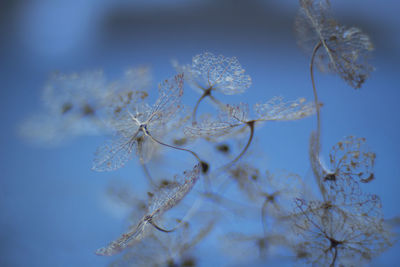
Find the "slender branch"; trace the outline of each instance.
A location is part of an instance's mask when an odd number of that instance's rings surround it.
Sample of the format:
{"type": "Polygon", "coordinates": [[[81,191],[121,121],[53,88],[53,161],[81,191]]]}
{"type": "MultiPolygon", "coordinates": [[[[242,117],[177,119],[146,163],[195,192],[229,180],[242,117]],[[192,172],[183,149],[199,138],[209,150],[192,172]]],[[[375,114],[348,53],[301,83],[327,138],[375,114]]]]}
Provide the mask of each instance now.
{"type": "Polygon", "coordinates": [[[268,202],[268,198],[267,200],[266,198],[262,206],[261,211],[261,221],[264,233],[264,237],[265,237],[267,233],[266,222],[266,210],[268,202]]]}
{"type": "Polygon", "coordinates": [[[147,178],[151,186],[155,187],[156,185],[153,178],[152,177],[146,164],[141,162],[141,164],[143,171],[145,174],[145,175],[147,178]]]}
{"type": "MultiPolygon", "coordinates": [[[[246,122],[246,124],[250,129],[250,133],[249,138],[246,145],[245,146],[238,156],[230,162],[220,167],[212,173],[214,173],[214,176],[218,176],[221,172],[223,172],[233,165],[236,162],[243,156],[248,149],[252,141],[254,134],[254,126],[256,121],[253,120],[251,121],[246,122]]],[[[229,180],[228,178],[227,183],[229,180]]]]}
{"type": "Polygon", "coordinates": [[[201,206],[204,201],[204,199],[202,198],[197,198],[195,202],[192,206],[187,212],[182,220],[173,228],[169,230],[167,230],[159,226],[153,221],[153,217],[149,216],[146,218],[149,223],[158,230],[163,232],[168,233],[172,232],[178,229],[181,225],[190,220],[190,219],[196,212],[201,206]]]}
{"type": "Polygon", "coordinates": [[[162,232],[168,233],[172,232],[176,230],[176,228],[174,228],[170,230],[166,230],[160,227],[155,223],[153,222],[155,221],[150,220],[152,221],[149,221],[151,225],[157,229],[158,230],[162,232]]]}
{"type": "Polygon", "coordinates": [[[317,45],[314,47],[311,59],[310,66],[310,74],[312,83],[314,98],[316,108],[317,118],[317,133],[318,143],[319,145],[320,133],[320,128],[321,130],[320,121],[320,108],[317,91],[315,84],[314,75],[314,70],[313,72],[314,66],[314,62],[315,56],[318,50],[321,46],[322,44],[320,40],[317,45]]]}
{"type": "Polygon", "coordinates": [[[164,143],[160,141],[155,138],[146,130],[146,135],[150,137],[153,141],[161,145],[175,149],[188,152],[189,153],[193,155],[201,165],[203,174],[204,173],[207,173],[209,168],[209,167],[208,163],[200,159],[200,157],[195,152],[188,149],[178,147],[164,143]]]}
{"type": "Polygon", "coordinates": [[[205,97],[210,96],[211,96],[211,92],[212,88],[211,87],[207,89],[206,89],[202,95],[197,101],[195,106],[193,110],[192,117],[192,123],[193,125],[197,124],[196,117],[197,110],[200,103],[205,97]]]}
{"type": "MultiPolygon", "coordinates": [[[[316,142],[316,150],[311,153],[316,153],[315,157],[319,160],[320,148],[321,124],[320,105],[319,103],[317,91],[314,78],[314,64],[315,56],[318,50],[322,45],[322,41],[319,41],[313,50],[311,59],[310,64],[310,74],[313,90],[315,106],[316,106],[317,120],[316,142]]],[[[314,175],[317,181],[317,184],[324,199],[325,201],[325,190],[322,185],[320,178],[318,175],[314,175]]],[[[317,163],[320,164],[320,162],[317,163]]]]}
{"type": "Polygon", "coordinates": [[[217,99],[212,95],[210,93],[209,97],[211,100],[223,110],[226,109],[226,105],[217,99]]]}
{"type": "Polygon", "coordinates": [[[252,141],[254,134],[254,128],[255,122],[253,119],[252,121],[246,122],[246,124],[250,129],[250,133],[249,138],[246,145],[238,156],[236,156],[236,158],[226,165],[225,164],[225,168],[227,168],[237,162],[245,153],[248,149],[252,141]]]}
{"type": "Polygon", "coordinates": [[[332,264],[331,262],[330,267],[334,267],[335,265],[336,260],[337,256],[337,249],[335,246],[334,250],[335,250],[333,259],[332,260],[332,264]]]}
{"type": "Polygon", "coordinates": [[[145,215],[145,220],[158,230],[164,232],[168,233],[174,231],[175,229],[175,228],[171,230],[166,230],[158,226],[153,220],[153,216],[149,215],[147,215],[146,217],[145,215]]]}

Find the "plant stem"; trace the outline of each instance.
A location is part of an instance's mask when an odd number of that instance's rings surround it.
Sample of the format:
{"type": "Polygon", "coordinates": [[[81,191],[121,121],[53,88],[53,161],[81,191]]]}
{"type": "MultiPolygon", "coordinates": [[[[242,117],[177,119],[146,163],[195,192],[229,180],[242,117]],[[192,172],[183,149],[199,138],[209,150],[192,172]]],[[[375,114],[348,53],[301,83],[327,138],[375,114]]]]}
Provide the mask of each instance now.
{"type": "Polygon", "coordinates": [[[192,117],[192,123],[193,125],[197,124],[196,117],[197,110],[200,103],[205,97],[210,96],[211,96],[211,92],[212,88],[211,87],[207,89],[206,89],[202,95],[197,101],[195,106],[193,110],[192,117]]]}

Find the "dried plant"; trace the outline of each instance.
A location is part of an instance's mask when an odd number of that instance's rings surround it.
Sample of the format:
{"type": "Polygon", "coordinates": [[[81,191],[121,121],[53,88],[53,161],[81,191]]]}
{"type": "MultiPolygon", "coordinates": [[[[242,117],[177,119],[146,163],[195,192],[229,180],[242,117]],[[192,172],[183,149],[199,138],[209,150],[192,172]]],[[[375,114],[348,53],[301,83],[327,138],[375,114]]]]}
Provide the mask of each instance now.
{"type": "Polygon", "coordinates": [[[71,74],[54,73],[50,78],[43,90],[42,97],[44,109],[41,114],[36,114],[29,118],[19,126],[19,131],[20,135],[32,142],[42,145],[57,145],[69,138],[82,135],[90,135],[104,133],[109,131],[107,126],[103,123],[103,115],[113,95],[118,92],[135,89],[135,92],[141,94],[143,98],[147,97],[147,92],[145,91],[150,83],[151,77],[149,68],[142,67],[128,69],[125,73],[124,78],[118,81],[108,83],[102,71],[96,71],[86,72],[79,74],[75,73],[71,74]]]}
{"type": "Polygon", "coordinates": [[[365,80],[369,77],[370,73],[373,69],[367,62],[369,52],[374,48],[368,35],[364,34],[359,28],[342,26],[333,19],[330,13],[330,5],[328,0],[300,0],[300,12],[296,19],[295,26],[299,39],[299,44],[307,50],[313,47],[312,58],[314,57],[323,71],[325,65],[331,71],[337,74],[351,86],[356,89],[361,87],[365,80]]]}
{"type": "Polygon", "coordinates": [[[126,248],[126,247],[131,246],[142,240],[149,232],[149,225],[151,225],[158,230],[165,232],[170,232],[158,226],[155,221],[163,215],[167,211],[176,206],[191,190],[199,178],[200,169],[200,165],[196,165],[191,171],[187,171],[184,173],[185,179],[180,183],[169,184],[171,185],[166,188],[161,188],[159,191],[152,195],[150,202],[148,206],[148,211],[131,230],[123,234],[116,240],[112,242],[107,246],[101,248],[96,251],[96,254],[109,256],[118,253],[126,248]]]}
{"type": "Polygon", "coordinates": [[[317,182],[325,199],[335,197],[337,191],[345,192],[344,196],[350,196],[360,191],[359,186],[359,182],[364,183],[368,183],[374,180],[374,176],[373,169],[376,155],[368,149],[365,143],[365,138],[358,138],[351,136],[344,138],[344,140],[338,142],[332,149],[329,155],[329,165],[325,165],[318,154],[317,142],[315,140],[315,132],[312,136],[310,144],[310,159],[317,182]],[[334,189],[335,193],[329,193],[334,189]]]}
{"type": "Polygon", "coordinates": [[[314,140],[316,149],[320,149],[320,139],[321,125],[320,104],[314,78],[314,63],[316,62],[320,69],[323,71],[327,69],[337,74],[352,87],[356,89],[361,87],[370,74],[373,69],[367,62],[370,50],[373,50],[373,46],[368,35],[362,33],[360,29],[352,27],[350,28],[339,25],[332,17],[330,13],[330,5],[329,0],[299,0],[300,6],[300,10],[295,22],[295,29],[298,36],[298,42],[301,47],[311,55],[310,66],[310,74],[316,108],[317,118],[317,128],[314,140]]]}
{"type": "Polygon", "coordinates": [[[367,196],[367,201],[360,199],[360,203],[353,203],[352,207],[358,209],[361,207],[369,213],[360,213],[353,209],[352,212],[344,211],[341,206],[330,202],[308,201],[301,199],[296,199],[296,213],[293,217],[293,229],[298,235],[299,241],[293,244],[295,252],[301,250],[303,256],[306,260],[314,265],[323,266],[356,266],[368,262],[372,258],[391,246],[390,234],[383,224],[380,209],[381,207],[379,198],[375,196],[367,196]]]}
{"type": "Polygon", "coordinates": [[[215,232],[223,237],[223,249],[236,260],[265,262],[273,257],[291,259],[303,260],[314,266],[361,266],[394,244],[394,235],[387,227],[388,223],[396,224],[397,220],[384,220],[379,196],[365,192],[363,185],[375,181],[374,167],[376,155],[367,148],[365,138],[346,137],[332,147],[327,162],[323,161],[321,150],[321,108],[314,79],[314,65],[336,73],[353,88],[360,88],[373,69],[366,61],[372,46],[370,39],[357,28],[341,26],[331,17],[329,0],[300,0],[300,11],[295,24],[301,46],[309,51],[310,71],[314,100],[308,103],[304,97],[291,101],[284,101],[283,97],[274,97],[268,101],[254,105],[251,116],[248,103],[226,104],[214,96],[219,93],[225,96],[243,93],[250,87],[252,81],[235,57],[230,58],[206,52],[194,56],[190,65],[173,64],[180,73],[158,85],[158,97],[151,106],[146,99],[154,96],[148,90],[151,78],[148,68],[129,69],[121,79],[108,82],[101,71],[69,75],[56,74],[45,88],[43,96],[45,107],[44,115],[28,120],[21,128],[24,134],[43,141],[60,141],[71,135],[78,135],[95,130],[106,134],[113,133],[111,140],[97,149],[92,169],[98,171],[111,171],[121,168],[136,154],[147,179],[148,203],[123,184],[109,186],[107,194],[113,199],[105,204],[114,208],[122,203],[128,209],[132,226],[118,238],[95,252],[99,255],[109,256],[124,252],[112,262],[111,266],[194,266],[203,263],[194,248],[215,232]],[[316,114],[316,130],[311,132],[309,147],[309,159],[316,184],[288,171],[270,172],[264,166],[267,162],[262,153],[250,155],[245,163],[243,158],[253,141],[256,127],[266,122],[299,120],[316,114]],[[193,108],[182,105],[184,81],[201,93],[193,108]],[[184,153],[170,156],[177,150],[189,153],[199,162],[191,169],[170,179],[165,174],[190,163],[184,153]],[[216,105],[216,109],[197,117],[198,106],[206,98],[216,105]],[[204,190],[192,190],[199,180],[203,180],[204,190]],[[173,148],[167,153],[161,153],[161,147],[173,148]],[[221,167],[211,169],[208,162],[221,167]],[[248,139],[242,139],[242,134],[248,134],[248,139]]]}
{"type": "Polygon", "coordinates": [[[217,56],[209,52],[206,52],[201,54],[194,56],[192,60],[192,65],[179,65],[176,61],[174,64],[175,68],[180,72],[184,72],[187,80],[192,87],[200,91],[202,95],[198,100],[193,110],[193,124],[196,124],[196,115],[199,104],[204,98],[209,97],[212,101],[220,106],[223,105],[212,94],[213,91],[217,91],[227,95],[232,95],[242,93],[251,85],[251,79],[249,75],[244,74],[245,71],[235,57],[229,58],[221,55],[217,56]]]}
{"type": "Polygon", "coordinates": [[[114,109],[114,115],[117,120],[112,120],[116,135],[110,143],[103,146],[97,150],[94,162],[93,169],[97,171],[108,171],[117,169],[123,166],[131,157],[132,151],[135,149],[141,161],[146,163],[151,157],[151,151],[154,143],[158,143],[154,136],[163,131],[165,126],[176,114],[179,110],[180,106],[180,99],[183,94],[183,75],[176,75],[173,79],[164,81],[159,87],[159,97],[154,105],[150,107],[147,103],[139,102],[138,104],[138,99],[128,99],[137,95],[127,93],[124,97],[118,96],[119,101],[114,109]]]}
{"type": "Polygon", "coordinates": [[[300,98],[294,101],[284,103],[282,97],[276,97],[263,104],[255,104],[254,109],[258,115],[256,119],[248,119],[249,109],[247,103],[241,103],[237,105],[226,105],[225,107],[220,113],[218,121],[206,121],[194,126],[189,126],[184,129],[185,133],[189,136],[207,137],[212,136],[223,136],[229,134],[235,129],[242,126],[249,127],[250,131],[248,142],[238,156],[228,164],[225,166],[228,167],[239,160],[245,153],[249,147],[253,139],[256,123],[271,121],[283,121],[298,120],[309,116],[313,114],[315,110],[313,103],[307,102],[304,98],[300,98]]]}

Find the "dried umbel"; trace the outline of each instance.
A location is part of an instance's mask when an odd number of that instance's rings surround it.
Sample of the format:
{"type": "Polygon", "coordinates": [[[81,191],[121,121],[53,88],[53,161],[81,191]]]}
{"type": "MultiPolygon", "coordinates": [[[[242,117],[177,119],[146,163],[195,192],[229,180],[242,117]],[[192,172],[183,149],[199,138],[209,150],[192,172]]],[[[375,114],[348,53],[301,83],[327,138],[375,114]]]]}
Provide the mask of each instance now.
{"type": "Polygon", "coordinates": [[[308,201],[298,198],[296,202],[296,211],[292,214],[294,229],[304,240],[299,241],[296,248],[301,247],[309,262],[323,266],[352,266],[366,262],[392,245],[391,234],[383,223],[380,198],[376,195],[363,193],[359,183],[368,183],[374,179],[373,168],[376,154],[368,150],[364,138],[347,137],[333,146],[329,156],[329,164],[325,166],[320,157],[316,133],[312,133],[310,144],[310,158],[313,170],[322,195],[323,201],[316,200],[308,201]]]}
{"type": "Polygon", "coordinates": [[[330,5],[328,0],[300,0],[300,12],[296,19],[295,26],[299,41],[299,45],[312,54],[312,65],[316,62],[321,70],[328,70],[336,73],[351,86],[356,89],[361,87],[370,74],[373,69],[367,62],[371,50],[373,50],[373,46],[368,35],[364,34],[360,29],[353,27],[348,27],[338,24],[332,17],[330,13],[330,5]]]}
{"type": "Polygon", "coordinates": [[[188,73],[188,81],[193,87],[204,91],[209,89],[220,92],[227,95],[242,93],[251,85],[251,79],[249,75],[245,74],[245,71],[240,64],[236,57],[229,58],[222,55],[217,56],[209,52],[205,52],[205,53],[194,56],[192,60],[192,65],[186,67],[185,75],[188,73]]]}
{"type": "Polygon", "coordinates": [[[390,234],[383,223],[380,211],[381,206],[380,201],[376,196],[371,195],[365,197],[367,201],[362,198],[355,204],[347,207],[356,209],[343,210],[343,207],[330,202],[312,201],[308,201],[298,198],[296,201],[296,207],[292,217],[293,229],[299,239],[292,244],[295,251],[301,251],[302,258],[317,266],[358,266],[366,263],[373,257],[379,254],[391,246],[390,234]],[[359,207],[364,207],[365,212],[359,212],[359,207]]]}
{"type": "Polygon", "coordinates": [[[132,151],[136,150],[141,162],[147,162],[151,157],[155,143],[159,143],[154,137],[164,131],[166,124],[172,120],[181,107],[180,100],[183,93],[183,75],[179,74],[169,80],[166,80],[159,85],[159,97],[153,107],[140,101],[137,94],[127,94],[117,97],[117,101],[111,108],[112,114],[110,121],[115,131],[115,136],[111,142],[102,146],[97,150],[94,162],[93,169],[97,171],[109,171],[117,169],[123,166],[132,156],[132,151]],[[134,96],[137,99],[126,99],[134,96]]]}
{"type": "Polygon", "coordinates": [[[329,155],[329,163],[327,166],[322,162],[318,152],[319,151],[315,133],[313,133],[310,142],[310,159],[314,174],[324,199],[330,199],[342,196],[350,197],[362,193],[359,187],[359,183],[370,183],[374,178],[373,169],[376,157],[375,153],[371,152],[365,143],[365,138],[357,138],[352,136],[346,137],[335,145],[332,148],[329,155]],[[345,194],[337,195],[338,191],[345,194]]]}
{"type": "Polygon", "coordinates": [[[265,103],[254,105],[254,110],[257,115],[255,119],[249,119],[249,108],[247,103],[243,103],[231,105],[226,105],[219,115],[218,120],[207,120],[198,124],[198,125],[186,127],[184,130],[187,135],[191,137],[198,137],[221,136],[231,133],[236,128],[248,124],[260,122],[275,121],[283,121],[298,120],[312,115],[315,111],[314,104],[306,101],[303,97],[296,100],[285,102],[282,97],[275,97],[265,103]]]}
{"type": "Polygon", "coordinates": [[[283,121],[298,120],[314,114],[315,110],[314,104],[311,102],[306,102],[305,98],[300,98],[294,101],[284,102],[282,97],[275,97],[263,104],[258,104],[254,105],[254,109],[258,116],[254,119],[249,119],[249,108],[247,103],[242,103],[235,105],[225,105],[223,110],[220,112],[218,120],[208,120],[184,129],[185,134],[191,137],[218,137],[230,134],[236,129],[242,126],[250,128],[250,133],[248,141],[246,145],[242,151],[228,166],[239,160],[247,150],[251,143],[254,135],[254,129],[256,124],[269,121],[283,121]]]}
{"type": "Polygon", "coordinates": [[[30,140],[41,145],[56,145],[68,138],[81,135],[97,134],[109,131],[101,118],[105,114],[105,110],[114,94],[124,91],[130,91],[141,95],[144,99],[147,95],[146,89],[150,82],[151,78],[148,67],[139,67],[128,69],[122,79],[112,82],[108,82],[101,70],[87,72],[70,74],[54,73],[46,85],[43,89],[42,97],[44,108],[44,113],[35,115],[24,122],[20,127],[20,134],[30,140]]]}
{"type": "Polygon", "coordinates": [[[199,259],[196,254],[196,246],[199,243],[211,233],[215,224],[215,221],[207,219],[209,220],[202,220],[202,224],[198,226],[188,222],[183,223],[183,225],[172,234],[167,235],[161,232],[151,232],[144,242],[140,242],[131,248],[126,249],[126,253],[121,257],[114,261],[110,266],[116,267],[117,266],[181,266],[197,266],[199,259]]]}
{"type": "Polygon", "coordinates": [[[158,226],[155,222],[155,220],[160,219],[164,213],[179,204],[184,197],[191,191],[199,178],[200,172],[200,166],[198,163],[192,170],[184,171],[184,178],[175,177],[176,183],[171,183],[170,186],[161,188],[160,190],[152,194],[147,212],[132,229],[122,235],[116,240],[111,242],[108,246],[101,248],[96,251],[96,254],[101,255],[110,256],[122,251],[127,247],[135,244],[143,239],[148,233],[151,227],[148,227],[151,225],[158,230],[165,232],[171,232],[158,226]]]}
{"type": "Polygon", "coordinates": [[[220,106],[222,103],[217,100],[212,94],[212,92],[217,91],[226,95],[230,95],[242,93],[251,85],[251,79],[249,75],[245,74],[245,70],[241,66],[239,62],[235,57],[229,58],[221,55],[217,56],[209,52],[205,52],[205,53],[194,56],[192,60],[192,65],[185,65],[181,66],[175,62],[174,64],[176,69],[180,72],[184,72],[187,81],[192,87],[200,91],[202,95],[198,100],[193,111],[193,123],[196,124],[196,114],[199,104],[205,97],[209,97],[212,101],[220,106]]]}

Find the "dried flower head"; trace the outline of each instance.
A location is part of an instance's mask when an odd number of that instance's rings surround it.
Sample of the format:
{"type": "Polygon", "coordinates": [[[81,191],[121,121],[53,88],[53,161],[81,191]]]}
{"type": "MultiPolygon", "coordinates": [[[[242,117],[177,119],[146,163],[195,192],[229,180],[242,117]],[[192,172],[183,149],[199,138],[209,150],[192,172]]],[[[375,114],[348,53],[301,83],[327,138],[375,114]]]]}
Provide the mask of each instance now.
{"type": "Polygon", "coordinates": [[[151,106],[136,99],[127,101],[127,97],[137,97],[137,94],[126,94],[121,97],[121,95],[117,96],[117,102],[111,109],[113,112],[110,121],[116,133],[114,139],[97,150],[94,162],[93,169],[97,171],[109,171],[117,169],[123,166],[132,156],[132,151],[136,150],[141,162],[146,162],[151,158],[155,143],[154,137],[163,132],[167,123],[171,121],[181,107],[180,100],[183,93],[183,75],[180,74],[169,80],[165,80],[159,87],[159,97],[154,105],[151,106]]]}
{"type": "Polygon", "coordinates": [[[97,250],[95,254],[106,256],[110,256],[120,252],[129,246],[131,246],[141,241],[148,233],[151,225],[160,231],[169,232],[161,228],[155,223],[155,220],[160,219],[165,212],[174,207],[189,193],[199,178],[200,168],[199,164],[192,169],[184,172],[184,178],[179,179],[177,176],[175,180],[182,180],[177,183],[171,183],[170,186],[161,188],[161,189],[153,194],[150,201],[146,215],[141,218],[136,226],[132,227],[129,231],[121,235],[117,240],[113,241],[108,245],[97,250]]]}
{"type": "Polygon", "coordinates": [[[308,201],[298,198],[296,201],[296,208],[292,217],[293,221],[293,229],[299,238],[294,244],[294,251],[302,251],[302,254],[307,261],[315,265],[322,266],[353,266],[363,264],[371,260],[371,258],[379,254],[391,245],[390,234],[384,226],[380,211],[381,206],[379,198],[373,195],[368,195],[365,202],[360,199],[360,202],[348,207],[357,208],[361,206],[370,213],[360,213],[355,210],[344,210],[339,206],[329,202],[313,201],[308,201]]]}
{"type": "MultiPolygon", "coordinates": [[[[97,134],[108,130],[102,119],[109,102],[112,96],[122,91],[132,90],[140,90],[142,97],[146,97],[147,94],[145,90],[148,85],[151,78],[149,72],[149,68],[142,67],[128,69],[123,77],[120,81],[116,82],[107,83],[102,71],[96,71],[68,74],[54,73],[44,88],[42,98],[44,106],[44,112],[33,116],[21,124],[19,131],[21,135],[36,143],[43,145],[56,145],[68,138],[81,135],[93,134],[97,134]]],[[[140,91],[134,91],[136,94],[140,91]]]]}
{"type": "Polygon", "coordinates": [[[281,121],[292,120],[297,120],[312,115],[315,111],[314,104],[311,102],[306,102],[304,98],[301,98],[295,101],[284,103],[280,97],[276,97],[264,104],[257,104],[253,107],[258,114],[258,118],[252,120],[248,119],[249,109],[247,103],[242,103],[235,105],[226,105],[219,115],[219,120],[217,121],[208,120],[184,129],[185,134],[191,137],[220,137],[231,133],[236,128],[242,126],[251,128],[249,138],[245,146],[239,155],[228,164],[225,166],[228,167],[240,159],[248,149],[252,141],[254,134],[254,129],[256,124],[261,122],[283,120],[281,121]]]}
{"type": "Polygon", "coordinates": [[[185,132],[188,136],[195,137],[221,136],[230,133],[234,128],[248,124],[254,124],[258,122],[275,121],[279,121],[298,120],[309,116],[315,113],[315,108],[313,102],[306,102],[305,98],[300,98],[294,101],[284,102],[282,97],[275,97],[263,104],[254,104],[254,110],[258,116],[254,119],[249,119],[249,108],[247,103],[241,103],[232,105],[228,104],[225,107],[219,114],[218,120],[213,120],[209,119],[194,126],[189,126],[184,129],[185,132]]]}
{"type": "Polygon", "coordinates": [[[145,242],[141,242],[130,249],[127,249],[126,253],[111,264],[111,266],[188,266],[196,266],[199,259],[197,258],[195,246],[210,234],[214,225],[214,221],[208,221],[197,227],[190,223],[186,223],[181,227],[172,235],[166,235],[160,232],[153,232],[147,237],[145,242]]]}
{"type": "Polygon", "coordinates": [[[180,66],[177,62],[173,62],[175,67],[179,72],[184,72],[186,79],[191,86],[201,92],[201,96],[196,103],[195,108],[194,106],[192,117],[194,126],[196,123],[196,115],[199,105],[204,98],[208,97],[221,108],[223,108],[223,104],[215,98],[212,94],[213,91],[217,91],[226,95],[230,95],[242,93],[251,85],[251,79],[249,75],[244,74],[245,71],[235,57],[227,58],[221,55],[217,56],[206,51],[205,53],[194,56],[191,65],[180,66]]]}
{"type": "Polygon", "coordinates": [[[300,46],[311,52],[315,53],[317,63],[321,70],[325,70],[327,65],[329,70],[337,74],[351,86],[356,89],[361,87],[365,80],[369,77],[370,73],[374,68],[367,63],[370,50],[373,50],[373,46],[368,35],[364,34],[360,29],[353,27],[347,27],[339,24],[330,16],[330,5],[328,0],[300,0],[300,12],[296,19],[295,26],[299,41],[300,46]]]}
{"type": "Polygon", "coordinates": [[[187,81],[194,89],[200,89],[202,93],[207,90],[219,91],[220,92],[227,95],[242,93],[251,85],[251,80],[250,76],[245,74],[245,70],[241,66],[239,62],[235,57],[229,58],[221,55],[217,56],[209,52],[207,52],[194,56],[192,60],[192,65],[181,66],[176,63],[174,64],[179,72],[184,72],[187,81]]]}
{"type": "Polygon", "coordinates": [[[374,178],[373,169],[376,156],[374,153],[369,150],[365,143],[365,138],[358,138],[351,136],[345,138],[333,146],[329,155],[329,164],[327,167],[321,160],[315,133],[313,133],[311,138],[310,147],[310,159],[314,174],[317,180],[324,198],[330,200],[341,197],[350,199],[355,196],[361,193],[361,189],[359,187],[359,183],[366,183],[371,182],[374,178]]]}

